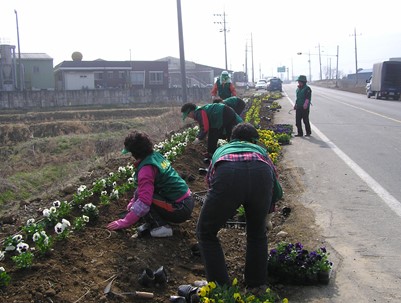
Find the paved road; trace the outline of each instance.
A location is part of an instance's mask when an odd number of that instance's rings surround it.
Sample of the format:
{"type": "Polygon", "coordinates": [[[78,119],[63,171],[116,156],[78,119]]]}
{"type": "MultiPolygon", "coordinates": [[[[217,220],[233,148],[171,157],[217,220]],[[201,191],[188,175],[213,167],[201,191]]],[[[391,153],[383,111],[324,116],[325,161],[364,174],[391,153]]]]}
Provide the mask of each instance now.
{"type": "MultiPolygon", "coordinates": [[[[299,292],[288,299],[292,302],[401,302],[401,182],[401,101],[367,99],[364,95],[333,90],[312,86],[313,94],[310,118],[312,123],[312,137],[292,138],[292,144],[284,148],[284,158],[288,165],[305,172],[302,178],[306,189],[301,198],[301,203],[315,211],[316,223],[323,229],[323,235],[332,254],[331,258],[334,262],[334,274],[329,286],[300,287],[299,292]]],[[[283,85],[286,96],[280,103],[283,109],[275,115],[275,122],[293,124],[295,129],[295,112],[291,111],[295,97],[295,84],[283,85]]]]}

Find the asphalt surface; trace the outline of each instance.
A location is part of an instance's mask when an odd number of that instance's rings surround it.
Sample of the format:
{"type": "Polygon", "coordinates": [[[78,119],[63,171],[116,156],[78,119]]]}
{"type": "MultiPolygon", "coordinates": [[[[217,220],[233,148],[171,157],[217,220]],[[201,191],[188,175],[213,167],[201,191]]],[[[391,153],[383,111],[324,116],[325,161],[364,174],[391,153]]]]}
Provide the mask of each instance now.
{"type": "MultiPolygon", "coordinates": [[[[311,86],[313,91],[310,118],[312,125],[312,137],[293,137],[291,145],[284,146],[284,156],[287,166],[297,168],[304,173],[302,179],[305,189],[300,198],[302,204],[314,211],[317,224],[321,227],[326,244],[334,264],[332,277],[329,285],[300,287],[298,293],[289,298],[291,302],[401,302],[401,202],[400,174],[401,170],[401,102],[370,99],[363,95],[311,86]]],[[[285,97],[280,103],[283,108],[275,114],[275,123],[293,124],[296,133],[294,108],[296,84],[283,85],[285,97]]]]}

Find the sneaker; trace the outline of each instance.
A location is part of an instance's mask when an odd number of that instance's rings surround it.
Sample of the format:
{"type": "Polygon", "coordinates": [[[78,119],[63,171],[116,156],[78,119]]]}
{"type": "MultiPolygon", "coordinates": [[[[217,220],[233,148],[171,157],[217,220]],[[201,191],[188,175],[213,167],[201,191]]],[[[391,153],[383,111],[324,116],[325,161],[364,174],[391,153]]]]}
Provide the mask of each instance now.
{"type": "Polygon", "coordinates": [[[303,134],[298,134],[296,135],[294,136],[296,137],[303,137],[303,134]]]}
{"type": "Polygon", "coordinates": [[[311,136],[311,134],[307,134],[304,136],[309,137],[311,136]]]}
{"type": "Polygon", "coordinates": [[[155,228],[150,231],[151,236],[154,237],[170,237],[173,235],[173,231],[171,227],[169,225],[165,225],[163,226],[162,226],[155,228]]]}

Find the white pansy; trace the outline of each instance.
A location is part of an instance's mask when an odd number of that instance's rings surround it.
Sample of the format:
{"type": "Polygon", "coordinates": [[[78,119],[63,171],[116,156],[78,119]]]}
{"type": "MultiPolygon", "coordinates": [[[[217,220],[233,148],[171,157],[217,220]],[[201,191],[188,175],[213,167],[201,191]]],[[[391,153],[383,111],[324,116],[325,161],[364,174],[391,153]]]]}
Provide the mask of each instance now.
{"type": "Polygon", "coordinates": [[[94,209],[97,207],[95,205],[91,203],[86,203],[88,204],[85,204],[83,208],[85,209],[83,210],[89,210],[94,209]]]}
{"type": "Polygon", "coordinates": [[[3,261],[5,257],[5,251],[3,252],[4,251],[0,251],[0,261],[3,261]]]}
{"type": "Polygon", "coordinates": [[[63,218],[61,224],[62,222],[62,225],[66,228],[71,226],[70,222],[67,220],[63,218]]]}
{"type": "Polygon", "coordinates": [[[118,172],[123,173],[127,172],[126,171],[125,167],[119,167],[118,170],[118,172]]]}
{"type": "Polygon", "coordinates": [[[82,216],[84,222],[87,222],[85,223],[89,222],[89,217],[85,215],[82,216]]]}
{"type": "Polygon", "coordinates": [[[77,193],[80,194],[85,190],[86,190],[87,187],[84,185],[80,185],[78,189],[77,188],[77,193]]]}
{"type": "Polygon", "coordinates": [[[57,211],[56,207],[52,206],[53,207],[50,207],[49,211],[50,209],[50,213],[56,213],[57,211]]]}
{"type": "Polygon", "coordinates": [[[43,212],[43,216],[45,217],[49,217],[50,215],[50,210],[48,209],[44,209],[43,212]]]}
{"type": "Polygon", "coordinates": [[[41,237],[41,234],[37,232],[35,233],[34,233],[32,238],[34,242],[38,241],[41,237]]]}
{"type": "Polygon", "coordinates": [[[52,205],[57,208],[60,207],[61,203],[59,200],[57,200],[53,202],[52,205]]]}
{"type": "Polygon", "coordinates": [[[114,186],[112,187],[116,187],[117,186],[117,182],[115,180],[112,185],[114,186]]]}
{"type": "Polygon", "coordinates": [[[101,191],[101,195],[103,196],[107,195],[107,191],[103,190],[105,191],[101,191]]]}
{"type": "Polygon", "coordinates": [[[25,252],[29,249],[29,245],[26,243],[20,242],[22,243],[18,243],[16,248],[17,252],[21,253],[20,254],[25,252]]]}
{"type": "Polygon", "coordinates": [[[128,178],[128,180],[127,180],[129,184],[133,184],[134,182],[134,178],[130,177],[132,178],[128,178]]]}
{"type": "Polygon", "coordinates": [[[5,272],[5,271],[4,267],[0,267],[0,272],[5,272]]]}
{"type": "Polygon", "coordinates": [[[60,234],[64,232],[65,228],[65,226],[61,223],[57,223],[54,228],[55,232],[58,234],[60,234]]]}
{"type": "Polygon", "coordinates": [[[28,218],[26,225],[29,226],[33,225],[35,223],[35,219],[33,218],[29,219],[28,218]]]}
{"type": "Polygon", "coordinates": [[[112,172],[110,172],[109,175],[111,177],[115,174],[112,172]]]}
{"type": "Polygon", "coordinates": [[[22,241],[23,238],[22,235],[18,234],[16,236],[15,234],[12,238],[13,241],[17,242],[17,243],[22,241]]]}

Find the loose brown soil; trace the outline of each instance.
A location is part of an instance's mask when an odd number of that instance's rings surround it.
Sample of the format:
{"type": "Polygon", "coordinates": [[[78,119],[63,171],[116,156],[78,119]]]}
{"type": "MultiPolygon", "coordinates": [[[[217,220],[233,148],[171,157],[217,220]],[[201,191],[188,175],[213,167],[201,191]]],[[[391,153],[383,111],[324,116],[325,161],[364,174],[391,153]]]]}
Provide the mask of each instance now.
{"type": "MultiPolygon", "coordinates": [[[[132,194],[132,191],[101,210],[98,222],[88,227],[80,233],[70,235],[66,241],[57,242],[53,250],[47,257],[35,258],[33,268],[26,270],[16,270],[10,258],[0,263],[10,273],[12,280],[8,287],[0,289],[0,302],[36,303],[53,302],[61,303],[84,302],[169,302],[170,295],[177,295],[178,286],[205,279],[204,270],[200,257],[192,253],[191,248],[196,242],[195,228],[201,204],[197,202],[192,219],[180,225],[173,225],[174,235],[168,238],[135,237],[135,229],[113,232],[108,231],[105,227],[110,221],[115,220],[120,212],[124,210],[132,194]],[[137,280],[145,267],[155,270],[163,265],[168,274],[168,283],[163,286],[142,287],[137,280]],[[154,292],[155,297],[151,300],[130,297],[106,296],[103,290],[112,277],[118,275],[111,288],[115,292],[138,291],[154,292]]],[[[277,204],[277,209],[273,221],[274,228],[268,235],[270,250],[280,241],[300,242],[313,250],[320,245],[319,232],[314,224],[314,214],[298,202],[299,195],[303,190],[301,179],[302,172],[285,167],[285,150],[292,145],[283,146],[283,153],[278,165],[278,170],[285,197],[277,204]],[[285,207],[291,208],[291,214],[285,218],[281,211],[285,207]],[[276,235],[281,231],[285,231],[288,235],[280,236],[276,235]]],[[[242,282],[246,241],[245,230],[229,228],[221,230],[219,234],[225,253],[230,276],[242,282]]],[[[174,168],[184,177],[193,176],[195,180],[187,181],[193,193],[200,193],[206,190],[205,178],[198,173],[198,169],[205,166],[202,161],[202,154],[205,150],[205,145],[189,146],[183,155],[173,163],[174,168]]],[[[39,216],[43,207],[49,207],[50,202],[37,199],[21,205],[17,212],[6,212],[0,219],[3,223],[1,227],[1,239],[15,232],[15,227],[21,225],[28,216],[39,216]]],[[[125,166],[130,159],[119,155],[81,177],[80,183],[73,184],[75,188],[82,184],[91,185],[93,181],[106,176],[111,171],[116,172],[119,166],[125,166]]],[[[294,292],[293,286],[271,284],[271,288],[283,298],[294,292]]],[[[66,190],[69,194],[60,193],[59,200],[71,200],[71,192],[66,190]]],[[[270,116],[274,119],[274,115],[264,107],[266,112],[262,112],[261,116],[270,116]]],[[[265,121],[261,123],[273,123],[265,121]]]]}

